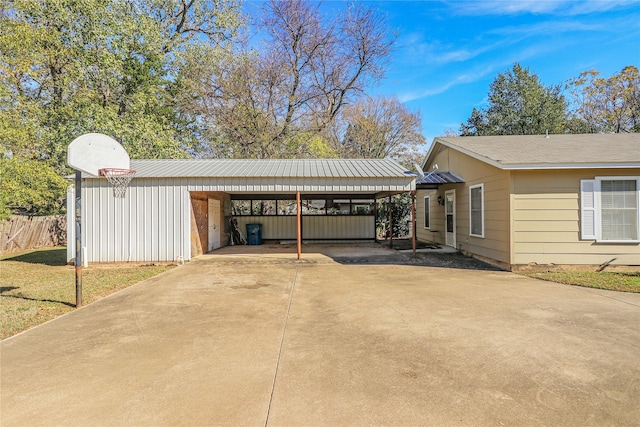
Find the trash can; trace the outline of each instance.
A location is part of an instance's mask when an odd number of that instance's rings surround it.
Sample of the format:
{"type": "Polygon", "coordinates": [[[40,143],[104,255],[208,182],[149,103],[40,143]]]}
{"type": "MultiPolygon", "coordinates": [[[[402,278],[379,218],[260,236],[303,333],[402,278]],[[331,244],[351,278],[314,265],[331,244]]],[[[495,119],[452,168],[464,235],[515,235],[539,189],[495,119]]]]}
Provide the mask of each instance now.
{"type": "Polygon", "coordinates": [[[246,224],[247,236],[247,245],[262,245],[262,239],[261,228],[262,224],[246,224]]]}

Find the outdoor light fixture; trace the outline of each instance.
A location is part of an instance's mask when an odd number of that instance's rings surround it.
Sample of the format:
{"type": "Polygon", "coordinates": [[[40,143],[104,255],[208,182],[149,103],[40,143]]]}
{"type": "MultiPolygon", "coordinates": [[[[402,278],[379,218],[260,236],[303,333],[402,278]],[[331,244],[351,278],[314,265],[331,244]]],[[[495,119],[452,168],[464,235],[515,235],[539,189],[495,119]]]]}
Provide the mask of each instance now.
{"type": "Polygon", "coordinates": [[[440,206],[444,206],[444,199],[441,194],[440,196],[439,194],[437,201],[440,206]]]}

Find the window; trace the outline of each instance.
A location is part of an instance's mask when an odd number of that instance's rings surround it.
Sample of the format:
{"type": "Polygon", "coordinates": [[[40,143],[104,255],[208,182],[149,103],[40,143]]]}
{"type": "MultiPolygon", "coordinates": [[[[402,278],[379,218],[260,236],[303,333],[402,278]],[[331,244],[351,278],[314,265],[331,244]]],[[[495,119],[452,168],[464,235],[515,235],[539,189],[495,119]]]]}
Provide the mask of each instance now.
{"type": "Polygon", "coordinates": [[[430,226],[430,196],[425,196],[424,199],[424,228],[429,230],[430,226]]]}
{"type": "Polygon", "coordinates": [[[470,225],[470,235],[480,237],[484,237],[484,205],[483,184],[472,186],[469,187],[470,225]]]}
{"type": "MultiPolygon", "coordinates": [[[[306,216],[337,215],[353,216],[356,215],[374,215],[376,199],[301,199],[301,215],[306,216]]],[[[297,205],[296,200],[288,199],[234,199],[231,200],[231,214],[234,216],[295,216],[297,213],[297,205]]]]}
{"type": "Polygon", "coordinates": [[[581,180],[581,239],[586,240],[593,240],[605,242],[636,242],[640,240],[638,231],[640,227],[639,201],[640,197],[640,177],[597,177],[593,180],[581,180]]]}
{"type": "Polygon", "coordinates": [[[326,207],[326,200],[301,200],[302,211],[302,215],[326,215],[325,205],[326,207]]]}

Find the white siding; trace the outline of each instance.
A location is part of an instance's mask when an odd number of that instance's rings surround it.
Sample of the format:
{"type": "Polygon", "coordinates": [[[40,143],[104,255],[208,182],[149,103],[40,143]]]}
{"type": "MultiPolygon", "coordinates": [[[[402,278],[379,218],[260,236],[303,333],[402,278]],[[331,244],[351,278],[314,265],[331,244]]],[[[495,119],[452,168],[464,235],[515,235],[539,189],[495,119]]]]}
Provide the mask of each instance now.
{"type": "Polygon", "coordinates": [[[87,249],[87,262],[151,262],[172,261],[180,257],[190,260],[190,238],[189,193],[185,185],[177,180],[138,179],[133,181],[124,199],[114,197],[111,188],[105,180],[83,180],[83,244],[87,249]]]}

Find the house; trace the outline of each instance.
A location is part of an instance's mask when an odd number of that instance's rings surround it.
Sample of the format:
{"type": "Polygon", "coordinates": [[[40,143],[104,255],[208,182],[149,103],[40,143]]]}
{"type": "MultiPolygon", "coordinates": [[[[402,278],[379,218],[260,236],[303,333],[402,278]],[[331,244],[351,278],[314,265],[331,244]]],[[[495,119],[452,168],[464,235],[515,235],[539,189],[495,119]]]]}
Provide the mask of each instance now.
{"type": "Polygon", "coordinates": [[[640,133],[630,134],[609,134],[463,137],[440,137],[435,139],[423,162],[424,176],[416,184],[417,240],[451,246],[465,253],[510,270],[529,264],[598,265],[605,264],[640,265],[640,133]]]}
{"type": "MultiPolygon", "coordinates": [[[[82,172],[82,247],[86,249],[83,258],[89,262],[168,261],[179,259],[187,261],[197,255],[211,251],[230,243],[231,219],[244,234],[247,224],[260,224],[261,239],[281,241],[314,240],[375,240],[375,199],[412,191],[415,187],[415,176],[407,175],[404,167],[391,160],[338,159],[328,160],[225,160],[186,159],[182,160],[131,160],[130,168],[137,171],[123,198],[115,198],[106,178],[82,172]],[[300,211],[296,200],[300,197],[300,211]],[[298,213],[301,225],[298,229],[298,213]]],[[[75,255],[73,217],[69,215],[68,260],[75,255]]],[[[68,193],[68,212],[74,212],[74,187],[68,193]]]]}

